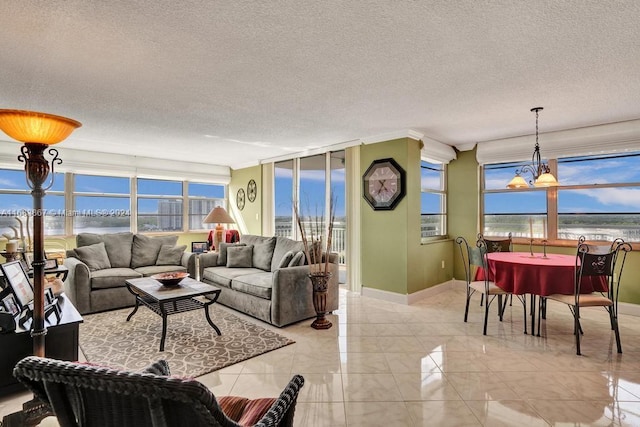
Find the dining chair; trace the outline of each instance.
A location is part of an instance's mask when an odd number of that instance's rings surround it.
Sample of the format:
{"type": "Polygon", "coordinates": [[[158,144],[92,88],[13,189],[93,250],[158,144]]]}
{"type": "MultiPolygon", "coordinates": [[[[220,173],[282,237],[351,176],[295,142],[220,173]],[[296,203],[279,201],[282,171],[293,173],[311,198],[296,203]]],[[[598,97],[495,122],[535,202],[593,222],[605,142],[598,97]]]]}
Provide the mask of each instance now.
{"type": "Polygon", "coordinates": [[[586,244],[583,240],[579,242],[577,249],[573,295],[552,294],[545,298],[568,305],[574,319],[574,331],[576,346],[576,354],[581,355],[580,343],[583,332],[580,322],[580,309],[588,307],[603,307],[609,314],[611,329],[614,331],[618,353],[622,353],[618,322],[618,293],[623,269],[627,254],[632,250],[631,245],[617,238],[611,245],[608,251],[603,252],[601,247],[586,244]],[[581,289],[582,279],[586,277],[601,277],[607,283],[607,293],[601,292],[582,294],[581,289]]]}
{"type": "Polygon", "coordinates": [[[292,427],[298,393],[305,382],[302,376],[295,374],[278,397],[251,399],[235,396],[216,396],[203,384],[194,379],[171,376],[167,362],[161,359],[141,372],[132,372],[108,368],[86,363],[72,362],[29,356],[19,361],[14,368],[14,376],[32,391],[37,398],[51,407],[61,427],[142,426],[167,427],[202,427],[206,426],[235,427],[258,426],[263,427],[292,427]]]}
{"type": "MultiPolygon", "coordinates": [[[[487,251],[488,253],[499,252],[513,252],[512,235],[510,231],[506,239],[488,239],[484,237],[482,233],[478,233],[477,239],[483,239],[486,243],[487,251]]],[[[483,306],[484,295],[481,295],[480,306],[483,306]]],[[[511,294],[509,300],[510,306],[512,303],[512,296],[511,294]]],[[[506,305],[506,298],[505,303],[506,305]]]]}
{"type": "Polygon", "coordinates": [[[501,322],[503,318],[504,307],[502,303],[502,297],[509,294],[497,286],[494,282],[489,280],[487,257],[487,249],[485,239],[477,239],[475,247],[470,247],[465,238],[460,236],[456,238],[456,242],[459,248],[461,257],[465,270],[466,292],[466,300],[464,318],[464,322],[467,322],[471,296],[478,291],[486,299],[485,308],[483,334],[487,335],[488,314],[490,306],[497,295],[498,299],[498,315],[501,322]],[[475,280],[475,273],[478,268],[483,268],[485,272],[482,280],[475,280]]]}

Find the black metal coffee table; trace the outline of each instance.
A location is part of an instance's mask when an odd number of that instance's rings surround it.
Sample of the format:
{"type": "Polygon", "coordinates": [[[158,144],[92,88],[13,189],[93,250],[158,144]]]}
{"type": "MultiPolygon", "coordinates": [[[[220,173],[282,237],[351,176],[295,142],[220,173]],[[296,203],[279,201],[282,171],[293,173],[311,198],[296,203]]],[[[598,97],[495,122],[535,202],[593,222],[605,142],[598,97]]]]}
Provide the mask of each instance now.
{"type": "Polygon", "coordinates": [[[134,309],[127,317],[128,322],[136,312],[141,303],[162,317],[162,335],[160,345],[160,351],[164,351],[168,315],[181,313],[198,309],[204,309],[206,319],[210,326],[221,336],[221,332],[211,319],[207,308],[218,300],[221,289],[190,278],[183,279],[177,286],[169,287],[163,285],[156,280],[149,277],[130,279],[125,282],[129,291],[134,295],[136,300],[134,309]]]}

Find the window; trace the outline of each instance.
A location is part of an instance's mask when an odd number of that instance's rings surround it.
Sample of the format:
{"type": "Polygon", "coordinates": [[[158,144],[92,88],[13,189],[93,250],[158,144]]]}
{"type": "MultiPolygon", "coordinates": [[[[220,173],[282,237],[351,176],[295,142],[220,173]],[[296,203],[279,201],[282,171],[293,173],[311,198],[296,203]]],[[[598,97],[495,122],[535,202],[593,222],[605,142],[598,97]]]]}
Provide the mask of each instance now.
{"type": "Polygon", "coordinates": [[[288,160],[275,163],[274,180],[274,194],[275,216],[275,234],[278,236],[293,238],[293,188],[293,176],[294,160],[288,160]]]}
{"type": "Polygon", "coordinates": [[[182,183],[179,181],[160,180],[137,178],[137,227],[139,232],[152,231],[183,231],[183,212],[182,183]]]}
{"type": "Polygon", "coordinates": [[[198,230],[215,228],[216,224],[205,224],[202,222],[211,210],[218,206],[225,207],[225,188],[223,185],[198,183],[188,183],[189,225],[188,223],[189,230],[198,230]]]}
{"type": "Polygon", "coordinates": [[[85,175],[74,175],[73,208],[73,233],[87,232],[98,233],[110,233],[130,231],[130,178],[85,175]]]}
{"type": "MultiPolygon", "coordinates": [[[[27,239],[27,213],[32,215],[33,207],[33,200],[30,189],[27,184],[24,170],[12,170],[0,169],[0,207],[0,227],[11,234],[13,228],[18,231],[17,239],[21,238],[20,232],[27,239]]],[[[43,200],[44,216],[44,234],[50,236],[64,234],[64,175],[56,172],[53,186],[46,192],[46,196],[43,200]]],[[[33,226],[29,221],[30,234],[33,226]]]]}
{"type": "Polygon", "coordinates": [[[446,189],[445,168],[444,164],[431,163],[426,161],[421,161],[421,238],[440,236],[446,235],[446,189]]]}
{"type": "Polygon", "coordinates": [[[512,232],[515,237],[526,237],[543,238],[547,232],[550,239],[575,240],[582,234],[589,240],[611,241],[619,236],[628,241],[640,241],[640,173],[636,167],[640,153],[630,153],[621,155],[604,155],[561,158],[557,160],[557,177],[561,185],[555,188],[541,189],[508,190],[504,188],[518,166],[516,163],[484,165],[483,215],[483,232],[488,235],[502,236],[512,232]],[[544,230],[545,224],[549,224],[549,230],[544,230]],[[531,230],[529,224],[530,218],[532,223],[531,230]]]}

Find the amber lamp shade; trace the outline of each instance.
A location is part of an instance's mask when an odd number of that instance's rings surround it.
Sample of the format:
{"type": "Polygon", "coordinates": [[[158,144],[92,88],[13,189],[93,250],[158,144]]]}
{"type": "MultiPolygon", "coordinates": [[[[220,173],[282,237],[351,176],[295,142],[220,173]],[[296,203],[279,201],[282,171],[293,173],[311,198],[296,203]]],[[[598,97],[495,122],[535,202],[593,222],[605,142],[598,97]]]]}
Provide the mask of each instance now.
{"type": "Polygon", "coordinates": [[[18,141],[25,143],[33,143],[49,145],[56,144],[64,140],[77,128],[82,126],[80,122],[67,118],[51,114],[36,112],[17,110],[0,109],[0,129],[9,136],[18,141]]]}

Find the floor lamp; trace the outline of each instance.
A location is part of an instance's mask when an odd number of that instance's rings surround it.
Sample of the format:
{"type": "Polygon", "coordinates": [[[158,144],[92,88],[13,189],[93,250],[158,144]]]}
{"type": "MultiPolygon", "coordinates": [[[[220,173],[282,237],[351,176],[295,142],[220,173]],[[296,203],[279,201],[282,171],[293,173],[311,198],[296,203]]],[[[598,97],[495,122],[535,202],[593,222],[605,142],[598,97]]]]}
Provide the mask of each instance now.
{"type": "Polygon", "coordinates": [[[31,334],[33,341],[33,352],[35,356],[45,357],[45,337],[47,330],[45,326],[44,307],[44,286],[45,282],[44,269],[44,218],[42,210],[45,193],[53,184],[54,178],[54,166],[62,163],[57,150],[53,148],[48,149],[48,155],[53,156],[50,163],[45,157],[44,153],[48,145],[59,143],[68,137],[72,131],[81,126],[81,123],[71,119],[44,113],[16,110],[10,110],[0,109],[0,129],[10,137],[23,143],[18,160],[24,163],[27,183],[31,190],[33,201],[33,243],[34,297],[33,320],[31,334]]]}
{"type": "Polygon", "coordinates": [[[223,207],[219,206],[211,210],[202,222],[207,224],[212,223],[217,223],[214,233],[213,245],[214,245],[216,251],[219,251],[219,244],[225,241],[223,235],[224,229],[222,224],[236,223],[235,222],[226,211],[223,207]]]}

